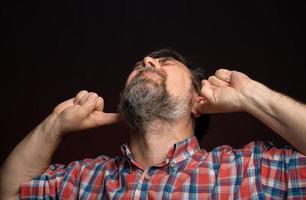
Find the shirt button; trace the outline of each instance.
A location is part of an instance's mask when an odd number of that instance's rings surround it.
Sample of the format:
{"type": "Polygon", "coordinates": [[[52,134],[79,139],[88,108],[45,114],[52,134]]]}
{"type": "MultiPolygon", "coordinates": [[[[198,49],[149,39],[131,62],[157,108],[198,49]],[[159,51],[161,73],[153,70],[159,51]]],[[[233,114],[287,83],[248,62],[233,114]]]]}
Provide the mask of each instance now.
{"type": "Polygon", "coordinates": [[[146,173],[145,178],[148,182],[151,178],[152,177],[148,174],[147,175],[146,173]]]}
{"type": "Polygon", "coordinates": [[[174,168],[175,167],[175,163],[173,162],[171,162],[170,165],[171,168],[174,168]]]}

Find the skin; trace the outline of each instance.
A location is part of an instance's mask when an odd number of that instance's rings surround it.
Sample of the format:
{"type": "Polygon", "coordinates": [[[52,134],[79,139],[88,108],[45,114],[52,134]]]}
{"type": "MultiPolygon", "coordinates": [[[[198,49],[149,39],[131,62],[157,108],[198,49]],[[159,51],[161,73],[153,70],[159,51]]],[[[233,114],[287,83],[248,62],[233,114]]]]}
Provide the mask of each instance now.
{"type": "Polygon", "coordinates": [[[189,94],[188,93],[191,83],[191,74],[188,68],[183,64],[182,63],[171,58],[167,59],[164,59],[160,58],[156,59],[149,57],[145,57],[142,62],[137,64],[134,69],[128,77],[126,85],[128,85],[138,72],[139,69],[143,67],[149,66],[153,66],[154,68],[167,76],[166,83],[167,90],[174,96],[182,97],[189,94]],[[180,87],[177,86],[179,85],[180,87]]]}
{"type": "MultiPolygon", "coordinates": [[[[274,91],[240,72],[221,69],[207,79],[202,81],[202,87],[200,96],[193,90],[190,96],[190,112],[170,126],[165,125],[158,121],[151,122],[158,128],[152,130],[148,130],[141,137],[131,133],[130,146],[134,159],[145,169],[164,160],[169,149],[175,143],[193,135],[193,121],[192,116],[198,116],[205,113],[247,112],[263,122],[295,147],[302,153],[306,155],[306,106],[284,95],[274,91]]],[[[82,91],[73,98],[58,105],[51,114],[23,139],[15,148],[2,166],[0,174],[0,199],[18,199],[20,184],[43,173],[49,165],[52,155],[65,134],[79,130],[97,127],[119,122],[121,117],[115,113],[105,113],[103,98],[94,93],[82,91]]],[[[191,75],[187,67],[177,61],[163,62],[159,59],[147,57],[143,59],[144,66],[153,66],[167,75],[166,86],[171,95],[180,96],[190,94],[191,75]]],[[[137,68],[128,76],[127,85],[137,75],[137,68]]],[[[158,77],[153,74],[146,74],[148,78],[158,81],[158,77]]]]}
{"type": "MultiPolygon", "coordinates": [[[[161,163],[166,158],[168,151],[176,142],[181,141],[193,135],[194,123],[191,115],[192,111],[190,106],[188,114],[184,115],[177,121],[173,125],[165,124],[157,120],[152,122],[152,127],[158,127],[158,128],[146,130],[145,134],[131,134],[129,145],[134,159],[145,169],[155,164],[161,163]],[[158,150],[155,148],[158,146],[158,150]]],[[[197,95],[195,90],[191,91],[192,95],[190,95],[190,90],[192,83],[191,74],[188,68],[180,62],[173,59],[156,59],[149,57],[145,57],[142,63],[140,63],[128,77],[126,85],[127,85],[134,79],[137,74],[139,69],[143,67],[151,66],[162,73],[166,75],[166,87],[170,94],[171,95],[176,97],[183,98],[187,96],[191,96],[190,103],[195,100],[200,101],[202,98],[197,95]]],[[[156,81],[160,80],[149,73],[144,75],[156,81]]]]}

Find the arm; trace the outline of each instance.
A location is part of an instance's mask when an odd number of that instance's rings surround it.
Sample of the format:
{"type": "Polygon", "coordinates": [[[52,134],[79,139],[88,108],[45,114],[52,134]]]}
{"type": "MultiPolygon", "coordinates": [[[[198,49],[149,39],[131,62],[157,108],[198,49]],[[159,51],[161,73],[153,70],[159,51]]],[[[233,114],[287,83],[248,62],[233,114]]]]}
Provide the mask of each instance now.
{"type": "Polygon", "coordinates": [[[50,115],[31,132],[19,143],[8,157],[1,168],[0,175],[0,199],[19,199],[19,194],[20,184],[42,174],[46,170],[50,163],[51,158],[62,138],[66,133],[74,131],[92,128],[107,124],[115,123],[120,120],[118,114],[112,113],[103,113],[103,99],[94,93],[89,93],[86,91],[80,91],[76,97],[68,100],[58,105],[50,115]]]}
{"type": "Polygon", "coordinates": [[[58,136],[52,137],[52,135],[59,135],[59,129],[57,120],[55,115],[51,114],[40,124],[21,141],[15,148],[8,157],[4,163],[1,169],[0,176],[0,199],[19,199],[19,188],[21,183],[31,179],[41,174],[45,171],[49,164],[52,155],[56,149],[61,140],[58,136]]]}
{"type": "Polygon", "coordinates": [[[251,88],[243,93],[245,98],[243,107],[245,111],[246,111],[260,120],[285,139],[303,154],[306,155],[306,106],[303,104],[295,100],[280,93],[274,91],[257,82],[254,81],[251,88]]]}
{"type": "Polygon", "coordinates": [[[203,96],[203,100],[196,105],[197,112],[204,113],[231,112],[244,111],[249,113],[264,123],[304,154],[306,154],[306,106],[282,94],[272,90],[260,83],[251,79],[243,73],[223,69],[216,71],[215,75],[208,78],[208,80],[203,80],[201,94],[203,96]]]}

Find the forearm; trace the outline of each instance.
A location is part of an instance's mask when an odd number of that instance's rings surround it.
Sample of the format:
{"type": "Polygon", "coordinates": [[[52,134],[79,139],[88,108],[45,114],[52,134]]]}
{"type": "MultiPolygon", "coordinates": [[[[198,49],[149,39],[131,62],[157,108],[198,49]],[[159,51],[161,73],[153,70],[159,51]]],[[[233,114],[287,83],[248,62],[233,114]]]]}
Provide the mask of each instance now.
{"type": "Polygon", "coordinates": [[[306,106],[303,104],[296,101],[291,98],[284,95],[280,93],[276,92],[257,82],[253,81],[250,87],[243,91],[243,95],[244,109],[246,111],[260,120],[285,139],[296,148],[304,154],[306,154],[306,106]]]}
{"type": "Polygon", "coordinates": [[[19,143],[8,157],[1,168],[0,175],[0,199],[7,199],[17,195],[19,192],[20,184],[37,176],[43,173],[46,169],[50,163],[51,157],[58,145],[60,141],[59,126],[55,115],[51,114],[19,143]]]}

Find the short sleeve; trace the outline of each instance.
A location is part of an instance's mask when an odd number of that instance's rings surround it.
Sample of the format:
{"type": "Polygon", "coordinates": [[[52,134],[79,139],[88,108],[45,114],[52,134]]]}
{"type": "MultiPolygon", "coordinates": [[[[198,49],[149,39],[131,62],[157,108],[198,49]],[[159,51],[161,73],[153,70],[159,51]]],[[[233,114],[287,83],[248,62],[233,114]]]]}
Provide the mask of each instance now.
{"type": "Polygon", "coordinates": [[[20,198],[23,199],[76,199],[80,183],[81,176],[87,175],[83,173],[89,173],[88,170],[83,170],[89,165],[98,163],[102,163],[110,158],[104,156],[100,156],[95,159],[86,159],[79,161],[75,161],[69,164],[70,165],[54,164],[50,165],[46,171],[41,175],[31,180],[21,184],[20,191],[20,198]]]}
{"type": "Polygon", "coordinates": [[[255,150],[260,156],[261,171],[260,169],[262,186],[265,193],[265,197],[274,199],[276,198],[293,199],[306,199],[306,157],[302,154],[292,148],[288,146],[281,149],[276,148],[272,143],[261,142],[257,144],[255,150]]]}

